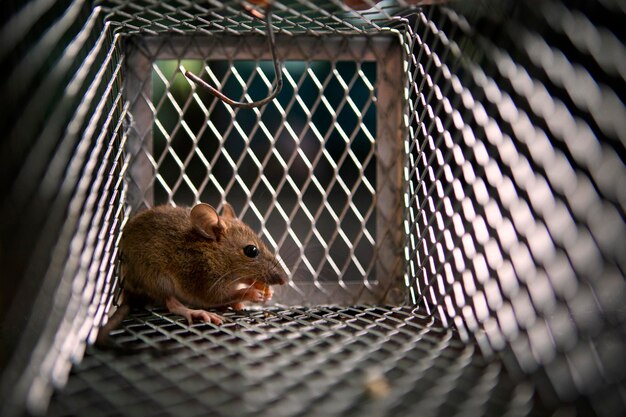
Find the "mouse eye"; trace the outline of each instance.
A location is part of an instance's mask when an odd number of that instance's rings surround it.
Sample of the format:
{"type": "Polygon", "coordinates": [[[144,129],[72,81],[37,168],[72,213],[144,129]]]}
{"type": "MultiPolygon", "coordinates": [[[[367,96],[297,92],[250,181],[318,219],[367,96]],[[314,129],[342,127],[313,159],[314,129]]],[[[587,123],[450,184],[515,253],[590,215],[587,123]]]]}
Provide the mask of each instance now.
{"type": "Polygon", "coordinates": [[[243,250],[245,255],[248,257],[253,258],[257,257],[259,253],[259,251],[257,247],[253,245],[247,245],[243,250]]]}

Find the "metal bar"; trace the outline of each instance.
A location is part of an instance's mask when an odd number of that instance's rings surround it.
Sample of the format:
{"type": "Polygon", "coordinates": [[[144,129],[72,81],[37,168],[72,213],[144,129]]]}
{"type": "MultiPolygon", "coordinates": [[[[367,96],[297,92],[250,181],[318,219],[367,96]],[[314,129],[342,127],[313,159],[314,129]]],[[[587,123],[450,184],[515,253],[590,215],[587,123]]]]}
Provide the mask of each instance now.
{"type": "Polygon", "coordinates": [[[406,130],[402,120],[405,104],[404,95],[406,76],[403,71],[403,58],[401,46],[397,41],[388,46],[386,53],[377,60],[377,122],[376,153],[377,157],[376,188],[376,236],[378,252],[378,261],[376,271],[376,277],[379,284],[377,292],[379,302],[398,303],[403,298],[402,271],[402,255],[404,237],[402,231],[402,196],[403,186],[402,169],[404,161],[404,153],[403,144],[406,137],[406,130]]]}
{"type": "MultiPolygon", "coordinates": [[[[156,37],[152,36],[142,37],[140,41],[141,51],[147,56],[151,56],[155,59],[179,59],[184,55],[185,59],[220,60],[271,60],[271,54],[267,47],[265,38],[258,36],[238,36],[218,35],[210,37],[202,36],[177,36],[164,35],[156,37]]],[[[276,36],[276,55],[279,61],[290,60],[310,61],[315,60],[328,60],[335,61],[346,60],[353,61],[356,56],[360,56],[362,61],[376,61],[380,54],[375,51],[384,51],[395,39],[395,33],[391,30],[387,35],[367,36],[328,36],[323,38],[307,35],[292,37],[276,36]]]]}
{"type": "Polygon", "coordinates": [[[125,92],[126,98],[130,103],[130,113],[133,119],[127,143],[127,149],[131,159],[129,170],[129,179],[127,199],[131,212],[144,208],[153,206],[154,201],[154,194],[152,185],[155,175],[155,171],[149,157],[153,150],[152,132],[154,121],[154,115],[151,108],[152,86],[152,65],[154,58],[147,55],[131,40],[128,44],[126,66],[125,92]]]}

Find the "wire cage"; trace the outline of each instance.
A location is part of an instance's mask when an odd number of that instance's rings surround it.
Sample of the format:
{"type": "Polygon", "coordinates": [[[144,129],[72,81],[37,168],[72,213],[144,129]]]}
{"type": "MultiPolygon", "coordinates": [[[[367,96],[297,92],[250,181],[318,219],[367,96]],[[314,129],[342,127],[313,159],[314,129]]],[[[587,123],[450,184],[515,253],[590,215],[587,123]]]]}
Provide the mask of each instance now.
{"type": "Polygon", "coordinates": [[[497,1],[403,2],[274,0],[271,10],[275,44],[269,47],[261,1],[34,1],[2,4],[0,91],[6,108],[1,114],[2,225],[0,246],[2,330],[0,410],[2,415],[50,415],[487,416],[613,416],[626,414],[624,351],[626,300],[624,235],[626,111],[621,94],[626,76],[623,20],[626,10],[621,1],[497,1]],[[241,312],[225,311],[225,324],[193,323],[158,308],[136,311],[112,335],[119,344],[139,349],[136,355],[122,356],[90,347],[114,302],[123,225],[136,213],[159,204],[190,206],[200,201],[221,207],[226,201],[269,245],[290,277],[271,304],[241,312]],[[284,85],[272,102],[254,109],[235,109],[184,76],[187,70],[236,100],[251,102],[268,94],[277,82],[271,59],[274,47],[284,85]]]}

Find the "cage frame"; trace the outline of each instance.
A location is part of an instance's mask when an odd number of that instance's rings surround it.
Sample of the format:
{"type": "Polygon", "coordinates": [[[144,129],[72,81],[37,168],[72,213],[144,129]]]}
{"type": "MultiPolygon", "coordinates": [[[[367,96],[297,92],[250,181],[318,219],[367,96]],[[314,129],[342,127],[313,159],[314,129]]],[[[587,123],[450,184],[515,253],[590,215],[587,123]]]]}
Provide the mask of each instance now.
{"type": "MultiPolygon", "coordinates": [[[[335,61],[351,60],[360,55],[362,62],[376,62],[376,133],[374,154],[376,159],[376,188],[374,196],[374,208],[376,212],[376,282],[325,282],[322,287],[318,282],[290,284],[278,292],[274,302],[285,305],[302,303],[309,305],[332,303],[345,306],[362,303],[399,305],[407,296],[400,286],[404,280],[402,267],[405,239],[402,229],[403,200],[405,183],[403,176],[405,161],[404,149],[405,127],[405,102],[397,98],[406,96],[406,75],[403,70],[404,58],[400,32],[395,30],[376,36],[353,35],[323,37],[307,35],[276,36],[276,53],[280,61],[335,61]]],[[[126,39],[126,59],[127,75],[124,93],[131,104],[129,111],[133,120],[128,142],[128,153],[133,157],[129,168],[128,191],[129,209],[131,213],[155,205],[152,186],[155,176],[154,167],[147,156],[151,151],[150,141],[155,114],[148,102],[152,94],[151,76],[153,63],[159,60],[177,60],[186,59],[206,61],[214,60],[243,61],[266,61],[271,59],[270,52],[265,46],[265,38],[253,35],[190,36],[168,35],[132,37],[126,39]]]]}

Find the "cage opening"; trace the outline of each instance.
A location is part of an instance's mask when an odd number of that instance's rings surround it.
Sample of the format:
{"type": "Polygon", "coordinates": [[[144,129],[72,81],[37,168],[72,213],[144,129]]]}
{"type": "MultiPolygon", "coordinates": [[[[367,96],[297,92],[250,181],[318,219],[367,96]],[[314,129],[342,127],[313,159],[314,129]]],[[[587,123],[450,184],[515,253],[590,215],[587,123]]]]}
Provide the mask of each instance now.
{"type": "MultiPolygon", "coordinates": [[[[220,60],[203,55],[207,48],[190,48],[187,39],[151,40],[146,48],[142,40],[131,52],[129,73],[136,75],[137,91],[127,91],[138,120],[146,120],[134,127],[136,134],[134,160],[129,179],[131,212],[161,204],[192,205],[200,201],[219,207],[226,201],[235,207],[241,218],[268,241],[292,277],[288,294],[278,300],[310,303],[304,293],[318,291],[330,302],[341,301],[332,297],[333,292],[380,286],[377,277],[384,242],[376,237],[389,235],[387,229],[393,227],[378,213],[376,192],[382,185],[379,158],[380,116],[377,111],[379,66],[370,53],[355,60],[319,58],[348,54],[343,41],[329,43],[329,49],[300,61],[282,57],[285,86],[277,98],[265,107],[249,111],[233,108],[204,92],[184,77],[184,71],[191,70],[217,85],[228,96],[242,101],[257,86],[271,86],[266,73],[271,67],[270,61],[238,59],[220,60]],[[205,59],[192,58],[199,53],[205,59]]],[[[358,292],[348,297],[359,301],[358,292]]],[[[229,48],[229,40],[224,40],[223,48],[229,48]]],[[[285,44],[278,43],[279,54],[285,44]]]]}

